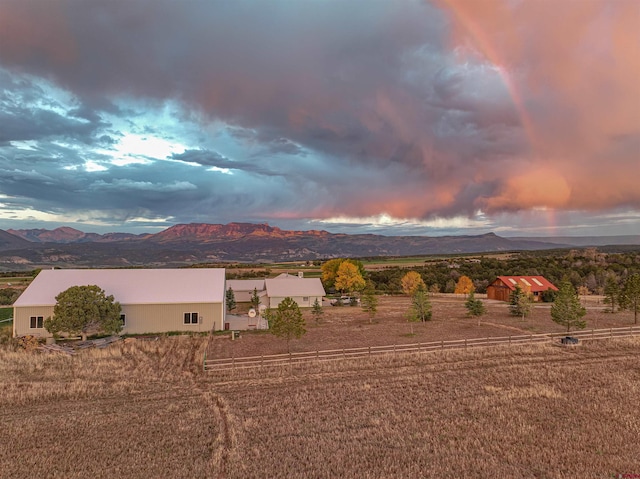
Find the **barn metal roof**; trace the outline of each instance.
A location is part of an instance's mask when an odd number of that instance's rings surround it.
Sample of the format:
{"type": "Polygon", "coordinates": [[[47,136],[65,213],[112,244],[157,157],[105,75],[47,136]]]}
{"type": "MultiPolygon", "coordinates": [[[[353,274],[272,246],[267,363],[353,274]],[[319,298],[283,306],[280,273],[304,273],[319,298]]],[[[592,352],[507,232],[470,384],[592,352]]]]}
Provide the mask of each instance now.
{"type": "Polygon", "coordinates": [[[297,276],[293,276],[289,275],[288,277],[282,277],[267,279],[265,281],[268,297],[286,297],[325,296],[325,291],[319,278],[301,278],[297,276]]]}
{"type": "Polygon", "coordinates": [[[546,289],[558,290],[558,288],[542,276],[498,276],[498,279],[502,281],[510,290],[515,290],[516,285],[518,285],[523,289],[533,292],[538,292],[548,290],[546,289]]]}
{"type": "Polygon", "coordinates": [[[227,289],[231,288],[234,292],[243,291],[247,291],[251,292],[255,289],[259,292],[265,289],[265,279],[254,279],[252,280],[227,280],[226,285],[227,289]]]}
{"type": "Polygon", "coordinates": [[[44,306],[55,305],[57,295],[72,286],[96,285],[103,289],[107,295],[113,295],[115,300],[123,304],[175,304],[220,302],[224,301],[225,283],[225,270],[221,268],[183,269],[96,269],[42,270],[14,304],[14,306],[44,306]]]}

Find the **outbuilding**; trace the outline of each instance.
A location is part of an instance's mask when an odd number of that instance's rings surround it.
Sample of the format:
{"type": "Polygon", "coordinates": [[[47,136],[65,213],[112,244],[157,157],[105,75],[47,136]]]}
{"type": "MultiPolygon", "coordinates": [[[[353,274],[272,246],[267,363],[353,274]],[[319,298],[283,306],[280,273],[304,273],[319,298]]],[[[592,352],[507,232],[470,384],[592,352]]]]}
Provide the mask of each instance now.
{"type": "Polygon", "coordinates": [[[183,269],[92,269],[42,270],[14,304],[13,336],[33,335],[39,337],[51,337],[50,333],[44,329],[44,320],[52,315],[58,294],[73,286],[97,285],[122,305],[121,319],[123,323],[122,334],[162,333],[175,331],[188,332],[201,332],[223,330],[225,318],[225,270],[221,268],[187,268],[183,269]]]}
{"type": "Polygon", "coordinates": [[[320,305],[325,294],[326,294],[320,278],[304,278],[302,274],[296,275],[282,274],[277,277],[265,280],[266,290],[270,308],[276,308],[283,299],[287,297],[291,298],[297,303],[299,307],[312,307],[317,299],[320,305]]]}
{"type": "Polygon", "coordinates": [[[518,285],[524,291],[531,293],[535,301],[541,301],[541,295],[544,291],[551,290],[557,291],[558,288],[542,276],[498,276],[487,288],[487,298],[502,301],[509,301],[512,293],[518,285]]]}

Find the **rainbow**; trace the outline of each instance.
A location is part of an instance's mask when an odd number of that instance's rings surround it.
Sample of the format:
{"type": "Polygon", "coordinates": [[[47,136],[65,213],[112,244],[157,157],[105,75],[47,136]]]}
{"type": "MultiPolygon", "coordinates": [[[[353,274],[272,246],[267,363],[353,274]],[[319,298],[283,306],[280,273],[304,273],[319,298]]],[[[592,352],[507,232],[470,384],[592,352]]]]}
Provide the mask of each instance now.
{"type": "Polygon", "coordinates": [[[533,151],[535,151],[538,144],[536,132],[531,119],[524,104],[523,99],[502,60],[497,49],[494,46],[489,37],[483,30],[480,24],[474,19],[472,14],[458,0],[437,0],[441,3],[451,12],[457,21],[471,36],[482,55],[495,66],[506,87],[518,115],[526,136],[533,151]]]}

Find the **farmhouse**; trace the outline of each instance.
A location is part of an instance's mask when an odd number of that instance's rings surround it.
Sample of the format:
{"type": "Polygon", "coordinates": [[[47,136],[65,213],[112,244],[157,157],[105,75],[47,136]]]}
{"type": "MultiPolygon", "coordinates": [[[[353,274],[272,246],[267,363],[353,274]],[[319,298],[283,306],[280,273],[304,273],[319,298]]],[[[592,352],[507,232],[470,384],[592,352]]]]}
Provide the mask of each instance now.
{"type": "Polygon", "coordinates": [[[540,301],[542,292],[549,290],[557,291],[559,289],[551,283],[545,278],[541,276],[498,276],[487,288],[487,298],[503,301],[509,301],[511,293],[519,286],[524,291],[530,292],[533,296],[535,301],[540,301]]]}
{"type": "Polygon", "coordinates": [[[300,307],[312,307],[316,300],[322,305],[322,299],[326,294],[320,278],[304,278],[302,274],[296,276],[284,273],[274,278],[265,280],[265,285],[270,308],[276,308],[283,299],[290,296],[300,307]]]}
{"type": "Polygon", "coordinates": [[[13,332],[14,336],[32,335],[40,337],[52,336],[44,328],[44,320],[52,315],[58,294],[73,286],[97,285],[122,305],[123,334],[160,333],[174,331],[201,332],[224,329],[225,316],[224,298],[225,288],[225,270],[217,268],[203,269],[150,269],[42,270],[14,304],[14,315],[13,332]]]}

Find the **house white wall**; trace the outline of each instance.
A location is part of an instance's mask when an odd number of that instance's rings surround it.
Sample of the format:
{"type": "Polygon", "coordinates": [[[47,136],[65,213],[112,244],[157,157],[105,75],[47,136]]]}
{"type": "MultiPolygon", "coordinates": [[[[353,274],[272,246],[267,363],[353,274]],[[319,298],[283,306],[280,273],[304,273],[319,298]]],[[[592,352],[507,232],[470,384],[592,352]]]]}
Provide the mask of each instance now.
{"type": "MultiPolygon", "coordinates": [[[[317,299],[321,306],[322,304],[322,296],[289,296],[297,303],[299,307],[313,307],[314,303],[317,299]]],[[[277,308],[280,303],[287,297],[285,296],[277,297],[269,297],[269,308],[277,308]]]]}

